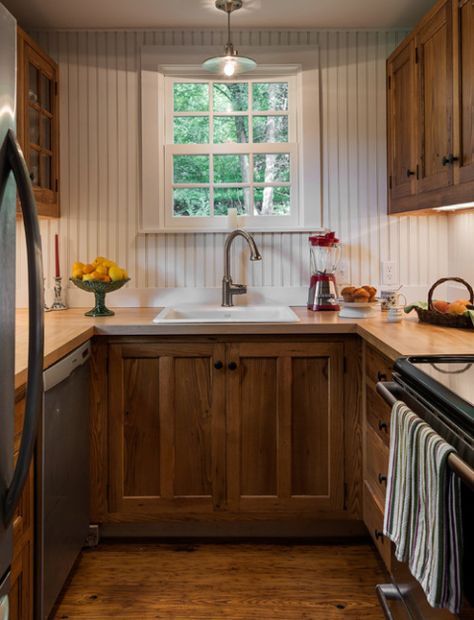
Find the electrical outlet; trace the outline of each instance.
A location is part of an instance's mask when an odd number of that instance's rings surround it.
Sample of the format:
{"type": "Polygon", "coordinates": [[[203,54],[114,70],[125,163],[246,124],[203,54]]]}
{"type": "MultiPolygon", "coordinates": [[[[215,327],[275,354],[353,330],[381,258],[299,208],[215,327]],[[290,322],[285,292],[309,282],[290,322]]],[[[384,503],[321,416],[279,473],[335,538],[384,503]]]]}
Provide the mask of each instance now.
{"type": "Polygon", "coordinates": [[[381,272],[382,270],[381,279],[381,283],[388,286],[397,284],[398,277],[396,271],[396,263],[393,261],[381,261],[381,272]]]}

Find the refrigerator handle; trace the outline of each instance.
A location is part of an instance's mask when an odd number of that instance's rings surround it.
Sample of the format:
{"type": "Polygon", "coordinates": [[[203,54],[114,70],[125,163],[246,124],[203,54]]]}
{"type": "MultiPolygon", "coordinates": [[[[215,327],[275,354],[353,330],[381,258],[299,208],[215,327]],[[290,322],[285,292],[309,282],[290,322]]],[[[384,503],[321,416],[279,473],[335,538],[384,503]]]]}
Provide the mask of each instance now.
{"type": "Polygon", "coordinates": [[[44,349],[44,316],[43,312],[44,302],[43,273],[40,232],[32,186],[25,160],[13,131],[9,130],[5,138],[7,170],[2,179],[5,184],[11,170],[16,182],[22,210],[26,240],[28,273],[29,335],[28,358],[28,379],[26,389],[26,400],[24,424],[19,454],[10,487],[7,489],[4,500],[4,524],[6,528],[11,522],[26,480],[33,454],[42,402],[43,389],[42,380],[44,349]]]}

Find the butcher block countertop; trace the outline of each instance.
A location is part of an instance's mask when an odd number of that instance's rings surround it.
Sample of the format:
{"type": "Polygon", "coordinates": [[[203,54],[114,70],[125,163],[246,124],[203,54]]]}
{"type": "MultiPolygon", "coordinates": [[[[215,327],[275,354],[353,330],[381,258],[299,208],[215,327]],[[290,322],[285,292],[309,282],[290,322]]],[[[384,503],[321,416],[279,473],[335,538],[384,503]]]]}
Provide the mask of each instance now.
{"type": "MultiPolygon", "coordinates": [[[[269,335],[298,334],[302,335],[319,334],[357,334],[393,360],[401,355],[430,354],[474,354],[474,331],[440,327],[419,323],[416,317],[406,317],[401,323],[393,324],[386,322],[384,313],[379,312],[371,319],[341,319],[334,313],[325,312],[315,313],[301,307],[292,308],[300,319],[300,323],[286,324],[230,324],[156,325],[151,322],[161,308],[115,308],[116,316],[103,318],[84,317],[85,308],[45,313],[45,327],[44,368],[49,367],[78,346],[95,336],[128,336],[183,335],[193,336],[206,335],[269,335]]],[[[25,385],[27,373],[28,323],[27,310],[18,310],[16,316],[16,345],[15,388],[25,385]]]]}

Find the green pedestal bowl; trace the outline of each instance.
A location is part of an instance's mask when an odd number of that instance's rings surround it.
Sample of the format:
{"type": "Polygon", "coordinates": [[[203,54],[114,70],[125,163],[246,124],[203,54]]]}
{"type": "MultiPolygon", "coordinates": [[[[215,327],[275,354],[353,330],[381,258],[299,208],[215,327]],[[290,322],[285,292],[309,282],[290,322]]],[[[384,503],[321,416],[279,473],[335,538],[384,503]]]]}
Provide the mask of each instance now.
{"type": "Polygon", "coordinates": [[[96,317],[101,317],[112,316],[116,313],[106,307],[105,302],[105,297],[106,293],[116,291],[126,284],[130,279],[109,282],[93,281],[83,281],[78,279],[70,278],[70,279],[76,286],[82,290],[95,293],[95,307],[89,311],[85,313],[85,316],[96,317]]]}

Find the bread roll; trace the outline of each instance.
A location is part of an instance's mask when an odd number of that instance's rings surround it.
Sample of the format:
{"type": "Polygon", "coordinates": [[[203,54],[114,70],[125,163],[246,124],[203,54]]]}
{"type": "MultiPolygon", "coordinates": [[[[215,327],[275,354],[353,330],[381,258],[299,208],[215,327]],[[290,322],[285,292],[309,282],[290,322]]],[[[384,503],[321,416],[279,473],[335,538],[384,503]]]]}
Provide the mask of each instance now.
{"type": "Polygon", "coordinates": [[[362,288],[359,288],[355,290],[353,294],[353,298],[354,302],[359,303],[364,303],[368,302],[370,298],[370,294],[369,293],[366,289],[362,288]]]}

